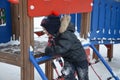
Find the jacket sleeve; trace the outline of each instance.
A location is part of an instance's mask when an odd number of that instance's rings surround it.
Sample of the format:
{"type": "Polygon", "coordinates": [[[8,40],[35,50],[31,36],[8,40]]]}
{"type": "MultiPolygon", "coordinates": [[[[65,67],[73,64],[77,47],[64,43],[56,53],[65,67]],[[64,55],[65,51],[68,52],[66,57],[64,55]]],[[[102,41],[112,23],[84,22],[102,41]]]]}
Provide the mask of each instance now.
{"type": "Polygon", "coordinates": [[[64,53],[68,52],[72,46],[73,44],[71,38],[69,34],[66,34],[62,33],[64,34],[59,40],[57,44],[53,46],[47,46],[45,50],[45,53],[48,55],[54,56],[55,55],[64,55],[64,53]]]}

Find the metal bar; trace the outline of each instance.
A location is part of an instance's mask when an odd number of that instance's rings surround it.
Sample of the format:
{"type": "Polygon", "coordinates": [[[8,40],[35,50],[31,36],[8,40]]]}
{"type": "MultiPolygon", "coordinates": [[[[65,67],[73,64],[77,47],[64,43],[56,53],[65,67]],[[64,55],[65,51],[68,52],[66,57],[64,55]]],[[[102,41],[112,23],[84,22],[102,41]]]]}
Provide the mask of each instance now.
{"type": "Polygon", "coordinates": [[[45,56],[37,58],[36,59],[37,64],[38,63],[43,61],[51,59],[51,57],[49,56],[45,56]]]}
{"type": "MultiPolygon", "coordinates": [[[[46,56],[35,59],[33,55],[33,52],[30,52],[30,59],[33,64],[42,78],[44,80],[48,80],[44,73],[38,64],[39,62],[46,60],[48,60],[52,58],[50,56],[46,56]],[[38,63],[37,63],[37,62],[38,62],[38,63]]],[[[116,74],[115,76],[115,72],[114,74],[111,68],[108,64],[100,54],[93,44],[87,43],[88,44],[83,44],[83,48],[84,47],[90,46],[99,58],[107,69],[115,80],[120,80],[118,76],[116,74]]]]}
{"type": "MultiPolygon", "coordinates": [[[[30,58],[29,56],[30,60],[34,66],[36,68],[42,79],[43,80],[48,80],[46,76],[39,65],[38,64],[36,60],[33,55],[33,52],[29,52],[29,54],[30,58]]],[[[43,60],[45,59],[40,59],[43,60]]]]}
{"type": "Polygon", "coordinates": [[[93,49],[94,52],[95,50],[96,55],[97,55],[104,65],[114,78],[116,80],[120,80],[117,75],[114,74],[111,68],[104,59],[100,54],[97,49],[96,49],[94,45],[90,44],[89,46],[93,49]]]}

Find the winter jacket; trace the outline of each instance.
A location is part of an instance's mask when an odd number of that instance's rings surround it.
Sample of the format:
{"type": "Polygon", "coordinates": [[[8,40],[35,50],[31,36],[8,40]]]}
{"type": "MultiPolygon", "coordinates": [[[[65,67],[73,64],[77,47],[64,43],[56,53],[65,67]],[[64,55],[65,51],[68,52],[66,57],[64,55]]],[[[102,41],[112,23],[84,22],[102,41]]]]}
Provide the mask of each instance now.
{"type": "Polygon", "coordinates": [[[46,47],[45,52],[46,55],[57,56],[62,56],[64,60],[66,60],[70,62],[79,62],[87,59],[86,54],[83,47],[82,46],[80,41],[79,41],[74,33],[75,31],[75,26],[71,23],[69,23],[69,26],[68,24],[67,28],[63,28],[67,30],[65,30],[61,33],[56,34],[56,36],[54,36],[54,41],[52,42],[56,45],[48,46],[46,47]]]}

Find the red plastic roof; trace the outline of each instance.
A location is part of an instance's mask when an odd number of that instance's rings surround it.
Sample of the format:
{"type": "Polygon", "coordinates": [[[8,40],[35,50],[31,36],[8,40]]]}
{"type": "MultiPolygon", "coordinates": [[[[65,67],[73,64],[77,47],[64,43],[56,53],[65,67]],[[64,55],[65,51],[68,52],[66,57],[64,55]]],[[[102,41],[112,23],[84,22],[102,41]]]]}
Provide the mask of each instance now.
{"type": "Polygon", "coordinates": [[[64,14],[77,13],[90,12],[92,9],[92,0],[28,0],[28,15],[33,17],[38,16],[46,16],[50,14],[54,11],[54,12],[58,12],[60,14],[64,14]]]}

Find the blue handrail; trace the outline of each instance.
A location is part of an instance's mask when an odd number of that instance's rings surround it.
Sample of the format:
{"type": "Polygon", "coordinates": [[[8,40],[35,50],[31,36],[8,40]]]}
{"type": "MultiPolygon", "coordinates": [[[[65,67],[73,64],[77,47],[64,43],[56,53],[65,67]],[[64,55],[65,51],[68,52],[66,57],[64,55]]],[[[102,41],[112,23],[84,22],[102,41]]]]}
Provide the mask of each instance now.
{"type": "MultiPolygon", "coordinates": [[[[44,56],[37,58],[36,58],[33,56],[34,52],[32,51],[29,52],[30,57],[30,61],[33,63],[34,67],[35,67],[42,78],[44,80],[48,80],[46,76],[42,70],[38,63],[44,61],[52,59],[52,57],[48,56],[44,56]]],[[[83,47],[91,47],[95,53],[102,62],[106,68],[110,73],[115,80],[120,80],[118,76],[113,72],[111,68],[108,64],[100,54],[94,45],[95,44],[88,43],[86,44],[84,44],[83,47]]]]}

